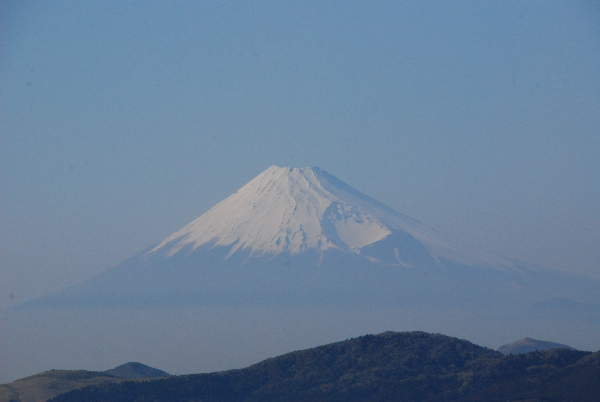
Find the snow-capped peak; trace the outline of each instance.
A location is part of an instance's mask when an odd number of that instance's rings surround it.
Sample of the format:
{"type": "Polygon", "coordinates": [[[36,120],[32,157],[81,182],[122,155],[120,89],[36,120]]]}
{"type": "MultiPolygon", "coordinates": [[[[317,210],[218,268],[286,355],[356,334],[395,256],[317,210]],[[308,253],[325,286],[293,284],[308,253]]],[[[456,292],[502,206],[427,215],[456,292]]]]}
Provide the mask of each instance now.
{"type": "Polygon", "coordinates": [[[388,235],[391,231],[384,223],[353,205],[349,205],[342,199],[327,188],[329,183],[322,183],[318,176],[322,171],[317,168],[282,168],[271,166],[235,193],[189,224],[160,243],[152,252],[169,245],[168,255],[172,255],[190,243],[194,249],[206,243],[212,242],[216,246],[231,246],[230,255],[239,249],[250,248],[253,255],[277,254],[285,251],[294,254],[313,248],[322,251],[335,247],[350,251],[355,251],[388,235]]]}
{"type": "MultiPolygon", "coordinates": [[[[384,239],[393,232],[404,232],[422,244],[434,259],[443,258],[464,264],[513,269],[514,265],[512,261],[465,247],[420,222],[399,213],[361,193],[335,177],[317,167],[311,168],[294,168],[271,166],[236,192],[178,231],[169,236],[146,254],[152,254],[160,251],[170,257],[184,248],[194,250],[203,245],[214,247],[229,247],[228,257],[239,250],[249,251],[251,256],[274,255],[282,253],[296,254],[313,248],[320,253],[333,248],[347,252],[360,254],[363,248],[384,239]]],[[[398,257],[398,249],[393,249],[399,265],[408,265],[398,257]]]]}

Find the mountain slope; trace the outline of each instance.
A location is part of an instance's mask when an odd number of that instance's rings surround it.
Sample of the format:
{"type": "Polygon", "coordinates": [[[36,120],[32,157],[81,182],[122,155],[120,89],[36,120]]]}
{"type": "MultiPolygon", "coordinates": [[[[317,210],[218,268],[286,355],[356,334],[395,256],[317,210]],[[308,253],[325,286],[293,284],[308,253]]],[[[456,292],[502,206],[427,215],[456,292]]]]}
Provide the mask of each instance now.
{"type": "Polygon", "coordinates": [[[600,384],[595,378],[600,372],[594,353],[566,350],[557,350],[509,356],[448,336],[419,332],[387,333],[370,335],[287,354],[261,362],[244,369],[208,374],[191,375],[141,383],[132,383],[86,388],[56,397],[53,401],[168,401],[388,401],[539,400],[565,400],[565,396],[574,400],[589,400],[600,391],[600,384]],[[571,380],[578,374],[577,387],[569,386],[569,395],[552,384],[571,380]]]}
{"type": "Polygon", "coordinates": [[[0,384],[0,401],[5,402],[13,401],[26,402],[38,402],[45,401],[59,394],[90,385],[99,384],[109,382],[120,381],[120,379],[107,373],[81,370],[51,370],[16,380],[8,384],[0,384]]]}
{"type": "Polygon", "coordinates": [[[228,198],[157,245],[84,284],[27,305],[78,305],[207,304],[290,303],[298,305],[317,302],[435,303],[440,297],[465,306],[480,298],[491,305],[509,302],[530,305],[557,298],[591,304],[594,311],[599,311],[600,295],[598,283],[570,276],[533,270],[520,263],[458,245],[445,236],[413,219],[392,210],[318,168],[295,169],[272,166],[228,198]]]}
{"type": "MultiPolygon", "coordinates": [[[[485,255],[454,244],[445,236],[413,219],[398,213],[358,191],[319,168],[282,168],[273,165],[235,193],[192,222],[168,237],[146,254],[160,253],[171,256],[188,246],[187,252],[192,252],[202,245],[213,247],[228,247],[227,258],[237,251],[247,251],[249,256],[277,255],[284,252],[294,255],[311,249],[321,253],[331,249],[366,255],[376,261],[378,256],[369,256],[371,250],[364,248],[389,237],[394,233],[405,233],[424,244],[434,259],[447,258],[457,262],[502,267],[515,267],[511,262],[498,256],[485,255]]],[[[396,252],[396,264],[409,266],[396,252]]]]}

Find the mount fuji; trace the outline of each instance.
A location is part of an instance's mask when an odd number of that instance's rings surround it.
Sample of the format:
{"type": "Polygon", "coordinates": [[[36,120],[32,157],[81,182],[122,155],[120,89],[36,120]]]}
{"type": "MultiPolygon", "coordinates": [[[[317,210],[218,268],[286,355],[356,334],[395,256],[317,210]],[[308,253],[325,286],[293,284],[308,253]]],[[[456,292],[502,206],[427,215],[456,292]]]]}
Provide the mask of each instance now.
{"type": "Polygon", "coordinates": [[[319,168],[283,168],[271,166],[232,195],[164,240],[105,273],[73,288],[30,302],[25,306],[187,304],[273,304],[340,303],[395,304],[429,306],[442,305],[472,309],[477,305],[511,310],[544,305],[560,306],[595,305],[600,302],[598,283],[561,273],[548,271],[461,245],[439,232],[372,199],[319,168]]]}
{"type": "MultiPolygon", "coordinates": [[[[438,258],[448,258],[471,264],[481,264],[504,268],[513,267],[511,263],[503,259],[486,256],[460,247],[432,229],[411,218],[398,213],[356,190],[318,167],[297,169],[272,166],[231,196],[200,217],[167,238],[149,252],[171,256],[190,245],[192,252],[205,244],[214,247],[230,247],[226,259],[238,251],[245,253],[248,258],[275,256],[280,254],[297,255],[304,252],[313,251],[322,257],[328,250],[335,250],[363,257],[374,263],[383,262],[414,268],[423,268],[423,263],[412,264],[401,259],[398,251],[404,248],[401,243],[408,241],[421,243],[427,250],[419,250],[431,255],[433,265],[443,268],[438,258]],[[394,252],[393,257],[381,255],[382,248],[373,246],[385,240],[394,252]],[[396,245],[392,239],[398,240],[396,245]]],[[[404,258],[413,259],[409,254],[407,249],[404,258]]]]}
{"type": "Polygon", "coordinates": [[[273,165],[213,208],[168,237],[104,273],[78,285],[0,313],[0,362],[0,377],[9,380],[55,367],[103,369],[129,361],[143,361],[176,374],[213,371],[245,366],[267,357],[367,333],[414,330],[443,333],[495,347],[526,336],[569,344],[581,350],[600,348],[600,284],[596,281],[538,267],[464,246],[420,222],[402,214],[363,194],[320,168],[281,168],[273,165]]]}

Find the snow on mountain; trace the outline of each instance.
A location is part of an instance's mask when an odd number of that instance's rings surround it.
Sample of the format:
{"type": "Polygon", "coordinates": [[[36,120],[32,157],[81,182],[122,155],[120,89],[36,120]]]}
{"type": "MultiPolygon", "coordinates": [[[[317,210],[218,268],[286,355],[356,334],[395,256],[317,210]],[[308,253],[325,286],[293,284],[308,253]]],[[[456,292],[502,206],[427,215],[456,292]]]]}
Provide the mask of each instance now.
{"type": "Polygon", "coordinates": [[[352,251],[381,239],[391,233],[388,227],[378,219],[349,205],[322,185],[312,168],[295,169],[272,166],[229,197],[195,220],[161,242],[152,252],[165,247],[171,247],[167,255],[172,255],[188,244],[193,244],[194,249],[206,243],[213,242],[215,246],[231,246],[230,255],[239,249],[251,248],[253,255],[276,254],[286,251],[294,255],[312,247],[323,251],[333,247],[352,251]]]}
{"type": "MultiPolygon", "coordinates": [[[[310,249],[316,249],[320,253],[333,249],[368,256],[363,249],[384,239],[394,232],[403,231],[424,244],[434,258],[444,258],[464,264],[514,269],[512,262],[503,258],[484,254],[461,246],[429,227],[409,217],[396,212],[388,207],[354,189],[345,183],[319,168],[294,168],[271,166],[235,193],[218,204],[201,216],[165,239],[157,246],[146,254],[150,255],[159,251],[170,257],[189,245],[193,251],[204,244],[213,247],[229,247],[227,258],[239,250],[249,251],[251,256],[277,255],[284,252],[294,255],[310,249]]],[[[398,256],[398,250],[394,249],[399,265],[407,265],[398,256]]]]}

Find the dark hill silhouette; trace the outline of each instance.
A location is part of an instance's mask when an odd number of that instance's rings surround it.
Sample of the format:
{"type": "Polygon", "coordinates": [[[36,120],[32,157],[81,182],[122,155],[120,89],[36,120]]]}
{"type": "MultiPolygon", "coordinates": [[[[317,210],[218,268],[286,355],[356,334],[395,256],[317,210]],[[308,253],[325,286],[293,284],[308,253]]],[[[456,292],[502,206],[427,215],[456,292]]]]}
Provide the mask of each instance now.
{"type": "Polygon", "coordinates": [[[247,368],[216,373],[180,376],[141,382],[128,382],[88,387],[58,396],[51,401],[57,402],[84,401],[278,401],[399,401],[554,400],[593,401],[600,395],[600,359],[597,354],[566,349],[560,349],[505,356],[498,352],[475,345],[467,341],[442,335],[420,332],[386,333],[370,335],[305,350],[290,353],[258,363],[247,368]]]}
{"type": "Polygon", "coordinates": [[[155,368],[153,368],[138,362],[130,362],[111,369],[103,372],[117,377],[126,378],[146,378],[165,377],[171,375],[163,371],[155,368]]]}

